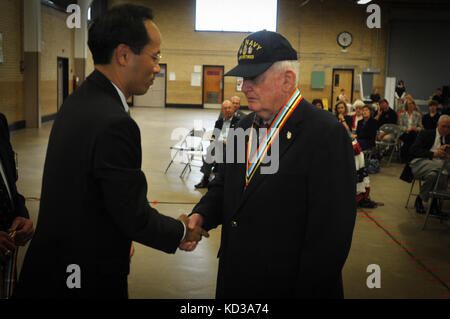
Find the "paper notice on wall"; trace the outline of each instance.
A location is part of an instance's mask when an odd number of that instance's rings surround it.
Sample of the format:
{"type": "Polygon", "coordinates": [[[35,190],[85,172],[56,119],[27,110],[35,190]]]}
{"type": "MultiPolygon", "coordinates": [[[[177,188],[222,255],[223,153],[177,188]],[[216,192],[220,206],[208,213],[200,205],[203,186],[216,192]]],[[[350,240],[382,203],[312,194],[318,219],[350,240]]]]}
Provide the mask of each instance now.
{"type": "Polygon", "coordinates": [[[195,72],[191,73],[191,86],[201,86],[201,73],[199,72],[195,72]]]}
{"type": "Polygon", "coordinates": [[[176,73],[174,72],[169,72],[169,81],[176,81],[176,73]]]}
{"type": "Polygon", "coordinates": [[[202,66],[200,65],[194,65],[194,72],[199,73],[201,73],[202,69],[202,66]]]}

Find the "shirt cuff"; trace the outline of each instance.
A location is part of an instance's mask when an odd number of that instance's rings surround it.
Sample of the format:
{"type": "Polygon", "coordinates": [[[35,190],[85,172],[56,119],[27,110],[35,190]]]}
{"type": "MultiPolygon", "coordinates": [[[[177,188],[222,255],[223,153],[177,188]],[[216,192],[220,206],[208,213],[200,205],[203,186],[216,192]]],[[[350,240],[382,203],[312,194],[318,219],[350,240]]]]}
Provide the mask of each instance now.
{"type": "Polygon", "coordinates": [[[184,230],[183,231],[183,235],[181,241],[180,239],[180,243],[185,239],[186,233],[186,224],[185,226],[184,222],[179,221],[182,223],[184,230]]]}

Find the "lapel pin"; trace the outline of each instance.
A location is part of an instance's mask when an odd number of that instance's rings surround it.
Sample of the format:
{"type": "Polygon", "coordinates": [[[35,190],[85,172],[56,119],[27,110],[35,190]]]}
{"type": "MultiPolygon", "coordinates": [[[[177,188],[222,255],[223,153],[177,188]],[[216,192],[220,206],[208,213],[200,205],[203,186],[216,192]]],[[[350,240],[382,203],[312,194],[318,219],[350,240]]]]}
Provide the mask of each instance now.
{"type": "Polygon", "coordinates": [[[288,141],[290,138],[291,140],[292,134],[289,130],[287,133],[287,137],[288,141]]]}

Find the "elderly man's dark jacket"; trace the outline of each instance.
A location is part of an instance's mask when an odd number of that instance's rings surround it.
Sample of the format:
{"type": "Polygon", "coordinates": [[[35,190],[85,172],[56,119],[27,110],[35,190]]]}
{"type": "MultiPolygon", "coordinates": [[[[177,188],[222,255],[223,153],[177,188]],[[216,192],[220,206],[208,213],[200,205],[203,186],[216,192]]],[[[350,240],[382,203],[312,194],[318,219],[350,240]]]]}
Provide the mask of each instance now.
{"type": "MultiPolygon", "coordinates": [[[[221,132],[223,125],[225,121],[223,117],[221,118],[220,118],[215,122],[214,131],[211,137],[218,138],[215,133],[217,132],[221,132]]],[[[241,119],[240,117],[236,116],[236,112],[232,117],[231,119],[230,128],[235,128],[238,123],[241,119]]]]}
{"type": "MultiPolygon", "coordinates": [[[[422,130],[417,137],[410,150],[410,160],[417,158],[424,158],[433,159],[434,154],[430,150],[435,142],[436,136],[436,128],[431,130],[422,130]]],[[[445,138],[445,143],[450,145],[450,133],[445,138]]]]}
{"type": "MultiPolygon", "coordinates": [[[[351,142],[346,129],[336,120],[335,116],[318,108],[303,99],[279,133],[279,167],[277,173],[264,175],[258,170],[245,190],[245,164],[237,162],[225,164],[224,177],[212,181],[207,193],[194,208],[192,212],[201,214],[204,219],[204,226],[207,230],[223,225],[219,253],[219,265],[216,296],[220,298],[343,298],[343,289],[341,272],[350,249],[356,213],[356,178],[354,157],[351,142]]],[[[252,113],[239,122],[238,126],[245,130],[252,125],[254,117],[252,113]]],[[[229,148],[231,140],[229,135],[227,143],[229,148]]]]}
{"type": "Polygon", "coordinates": [[[63,104],[55,119],[49,139],[43,177],[41,200],[36,232],[26,255],[19,283],[16,290],[16,297],[33,298],[114,298],[126,296],[126,277],[129,272],[129,258],[131,242],[135,241],[169,253],[175,252],[183,235],[183,225],[178,221],[160,214],[148,205],[146,178],[141,169],[141,144],[140,131],[136,123],[125,111],[117,91],[108,79],[98,71],[94,71],[86,80],[63,104]],[[68,276],[75,273],[74,265],[78,265],[81,275],[81,288],[70,288],[66,282],[76,282],[68,276]]]}
{"type": "MultiPolygon", "coordinates": [[[[9,189],[11,193],[12,200],[6,203],[2,203],[0,211],[0,231],[5,231],[10,227],[13,220],[17,217],[21,217],[30,218],[25,204],[25,200],[23,196],[17,192],[16,183],[18,177],[18,173],[16,167],[14,152],[10,140],[9,128],[6,117],[0,112],[0,160],[2,164],[9,189]]],[[[2,186],[0,191],[7,193],[7,189],[2,186]]],[[[1,182],[3,186],[3,180],[0,175],[1,182]]]]}

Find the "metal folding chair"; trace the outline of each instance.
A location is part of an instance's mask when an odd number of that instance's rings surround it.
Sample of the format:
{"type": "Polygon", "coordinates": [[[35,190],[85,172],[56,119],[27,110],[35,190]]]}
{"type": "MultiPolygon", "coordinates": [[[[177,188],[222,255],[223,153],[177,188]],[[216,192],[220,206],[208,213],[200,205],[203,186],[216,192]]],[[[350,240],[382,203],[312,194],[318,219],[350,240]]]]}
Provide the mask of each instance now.
{"type": "Polygon", "coordinates": [[[399,149],[399,139],[400,137],[403,132],[400,126],[396,124],[383,124],[380,128],[377,134],[376,145],[379,152],[380,147],[383,146],[388,150],[391,148],[391,150],[388,161],[387,166],[389,166],[391,162],[394,151],[399,149]],[[391,141],[387,141],[383,140],[379,141],[378,137],[381,132],[387,133],[393,135],[393,140],[391,141]]]}
{"type": "MultiPolygon", "coordinates": [[[[440,201],[446,200],[450,200],[450,193],[448,189],[444,190],[438,190],[439,182],[441,176],[443,171],[446,167],[450,159],[446,159],[443,163],[441,167],[433,189],[429,194],[430,194],[430,203],[428,207],[424,223],[422,229],[423,230],[424,230],[430,214],[432,205],[431,204],[434,198],[440,201]]],[[[441,223],[442,223],[444,219],[447,219],[448,215],[444,215],[439,218],[441,223]]],[[[450,150],[448,147],[447,150],[447,155],[450,156],[450,150]]]]}
{"type": "Polygon", "coordinates": [[[406,204],[405,203],[405,208],[408,208],[408,204],[411,196],[417,196],[420,194],[418,193],[412,193],[413,191],[416,180],[420,181],[419,182],[419,192],[422,186],[422,183],[423,179],[416,178],[414,177],[411,183],[412,184],[410,189],[406,204]]]}

